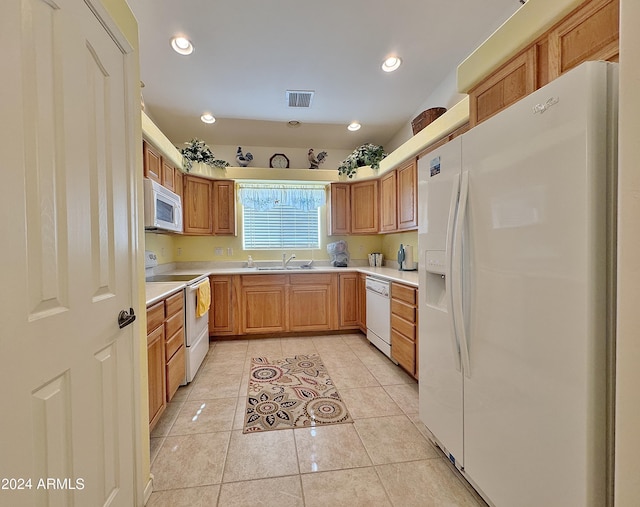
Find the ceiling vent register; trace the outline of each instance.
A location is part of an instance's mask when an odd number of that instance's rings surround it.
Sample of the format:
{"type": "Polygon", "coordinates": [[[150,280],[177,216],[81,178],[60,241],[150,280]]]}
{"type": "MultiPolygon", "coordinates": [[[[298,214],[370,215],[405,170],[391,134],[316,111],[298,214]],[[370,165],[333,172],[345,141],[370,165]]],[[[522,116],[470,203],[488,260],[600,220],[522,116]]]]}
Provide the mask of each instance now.
{"type": "Polygon", "coordinates": [[[288,107],[303,108],[309,108],[313,99],[315,91],[305,90],[286,90],[286,99],[288,107]]]}

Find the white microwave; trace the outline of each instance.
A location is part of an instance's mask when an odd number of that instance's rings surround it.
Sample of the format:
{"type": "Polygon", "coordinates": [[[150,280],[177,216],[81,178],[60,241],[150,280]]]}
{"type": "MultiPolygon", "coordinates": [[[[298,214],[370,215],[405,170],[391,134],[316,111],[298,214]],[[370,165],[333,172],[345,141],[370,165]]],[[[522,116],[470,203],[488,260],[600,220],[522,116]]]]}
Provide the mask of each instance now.
{"type": "Polygon", "coordinates": [[[175,232],[183,232],[183,217],[180,196],[152,180],[144,178],[144,224],[146,230],[163,230],[175,232]]]}

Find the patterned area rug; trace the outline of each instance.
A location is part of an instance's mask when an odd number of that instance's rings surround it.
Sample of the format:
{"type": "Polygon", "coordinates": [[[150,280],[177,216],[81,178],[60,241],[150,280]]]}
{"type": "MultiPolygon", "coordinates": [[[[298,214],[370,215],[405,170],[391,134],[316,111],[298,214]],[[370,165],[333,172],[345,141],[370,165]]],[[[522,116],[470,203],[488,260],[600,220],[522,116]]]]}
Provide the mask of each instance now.
{"type": "Polygon", "coordinates": [[[275,360],[270,360],[264,357],[252,358],[244,427],[243,433],[247,433],[279,429],[288,429],[340,423],[353,422],[319,355],[311,354],[275,360]]]}

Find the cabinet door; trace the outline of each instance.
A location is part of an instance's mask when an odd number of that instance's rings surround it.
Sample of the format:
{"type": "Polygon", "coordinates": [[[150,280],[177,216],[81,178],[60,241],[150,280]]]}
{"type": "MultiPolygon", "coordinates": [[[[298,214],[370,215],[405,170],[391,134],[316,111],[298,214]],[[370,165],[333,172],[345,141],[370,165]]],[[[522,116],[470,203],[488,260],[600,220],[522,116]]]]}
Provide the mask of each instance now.
{"type": "Polygon", "coordinates": [[[335,299],[331,298],[331,285],[293,285],[289,287],[289,306],[288,310],[289,318],[289,331],[314,331],[331,330],[332,326],[331,312],[335,304],[335,299]]]}
{"type": "Polygon", "coordinates": [[[378,232],[378,180],[370,180],[357,183],[351,184],[351,234],[369,234],[378,232]]]}
{"type": "Polygon", "coordinates": [[[353,272],[351,273],[339,273],[339,326],[341,329],[346,328],[355,328],[359,327],[358,318],[358,306],[357,293],[358,289],[357,278],[358,273],[353,272]]]}
{"type": "Polygon", "coordinates": [[[358,309],[358,326],[362,331],[366,333],[366,275],[362,273],[358,273],[357,301],[358,309]]]}
{"type": "Polygon", "coordinates": [[[148,387],[149,409],[149,425],[151,431],[158,421],[166,406],[165,389],[166,391],[165,376],[165,355],[164,332],[164,326],[161,325],[147,335],[148,371],[148,387]]]}
{"type": "Polygon", "coordinates": [[[583,62],[589,60],[608,60],[615,61],[619,53],[619,0],[593,0],[584,3],[581,7],[569,16],[563,22],[550,32],[548,39],[549,57],[548,55],[549,76],[551,80],[583,62]]]}
{"type": "Polygon", "coordinates": [[[234,309],[235,301],[233,287],[233,276],[210,276],[212,303],[209,315],[209,331],[211,335],[234,334],[234,309]]]}
{"type": "Polygon", "coordinates": [[[397,361],[399,365],[413,375],[415,370],[416,360],[416,350],[415,341],[408,338],[392,328],[391,331],[391,355],[393,359],[397,361]]]}
{"type": "Polygon", "coordinates": [[[241,299],[242,333],[269,333],[286,331],[286,315],[285,311],[286,295],[286,286],[284,285],[258,286],[254,286],[242,287],[241,299]]]}
{"type": "Polygon", "coordinates": [[[380,232],[392,232],[397,230],[397,192],[396,171],[393,170],[383,176],[380,180],[380,232]]]}
{"type": "Polygon", "coordinates": [[[162,184],[162,170],[161,163],[162,159],[160,153],[151,145],[147,142],[143,140],[143,155],[144,177],[148,178],[162,184]]]}
{"type": "Polygon", "coordinates": [[[183,215],[184,225],[184,234],[201,235],[211,235],[213,231],[211,208],[212,192],[212,181],[205,179],[192,176],[185,176],[183,181],[184,185],[183,215]]]}
{"type": "Polygon", "coordinates": [[[536,48],[532,47],[518,55],[473,89],[469,91],[470,107],[470,123],[472,127],[485,120],[534,91],[536,86],[536,48]]]}
{"type": "Polygon", "coordinates": [[[350,208],[351,194],[350,185],[345,183],[332,183],[330,187],[330,193],[329,222],[330,226],[329,235],[342,235],[351,233],[351,213],[350,208]]]}
{"type": "Polygon", "coordinates": [[[174,192],[181,197],[182,202],[184,202],[183,179],[183,175],[177,168],[174,173],[174,182],[175,188],[174,192]]]}
{"type": "Polygon", "coordinates": [[[236,235],[235,198],[235,181],[231,180],[219,180],[213,182],[213,214],[214,234],[219,235],[236,235]]]}
{"type": "Polygon", "coordinates": [[[180,384],[184,382],[186,373],[185,347],[183,344],[167,362],[166,367],[166,390],[167,402],[172,399],[180,384]]]}
{"type": "Polygon", "coordinates": [[[170,163],[163,157],[162,160],[162,185],[173,192],[175,192],[176,185],[175,184],[175,176],[176,170],[172,164],[170,163]]]}
{"type": "Polygon", "coordinates": [[[414,229],[418,227],[417,208],[417,164],[415,158],[411,162],[397,170],[397,230],[404,230],[414,229]]]}

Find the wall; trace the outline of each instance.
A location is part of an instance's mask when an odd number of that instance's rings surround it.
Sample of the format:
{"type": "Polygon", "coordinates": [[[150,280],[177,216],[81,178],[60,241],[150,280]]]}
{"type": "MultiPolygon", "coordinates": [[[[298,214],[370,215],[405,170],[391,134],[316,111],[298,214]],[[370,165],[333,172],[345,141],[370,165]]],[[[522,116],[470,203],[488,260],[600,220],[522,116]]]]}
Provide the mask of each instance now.
{"type": "Polygon", "coordinates": [[[408,232],[389,234],[382,236],[382,250],[385,260],[390,260],[397,261],[397,255],[400,245],[400,244],[407,245],[411,245],[413,249],[414,262],[418,262],[418,235],[417,231],[410,231],[408,232]]]}
{"type": "Polygon", "coordinates": [[[621,507],[637,505],[640,497],[640,467],[637,462],[640,451],[640,368],[640,313],[638,309],[640,294],[640,172],[637,165],[640,158],[640,96],[637,91],[640,80],[640,32],[637,27],[637,21],[640,17],[640,3],[636,0],[621,0],[620,71],[619,159],[618,222],[618,285],[616,407],[615,505],[621,507]]]}
{"type": "MultiPolygon", "coordinates": [[[[296,253],[298,260],[330,260],[325,247],[328,243],[343,240],[347,242],[351,260],[367,259],[367,254],[373,252],[382,250],[382,237],[378,235],[344,236],[327,236],[327,216],[326,205],[320,208],[320,248],[311,250],[243,250],[242,237],[242,217],[241,206],[237,211],[237,219],[238,233],[237,237],[227,236],[170,236],[173,248],[173,260],[165,260],[161,262],[222,261],[246,261],[250,254],[255,261],[266,260],[280,260],[283,253],[296,253]],[[222,255],[216,255],[216,248],[222,249],[222,255]]],[[[163,243],[157,238],[150,238],[151,244],[161,248],[163,243]]],[[[147,237],[153,235],[147,233],[147,237]]],[[[167,259],[172,258],[168,254],[167,259]]]]}

